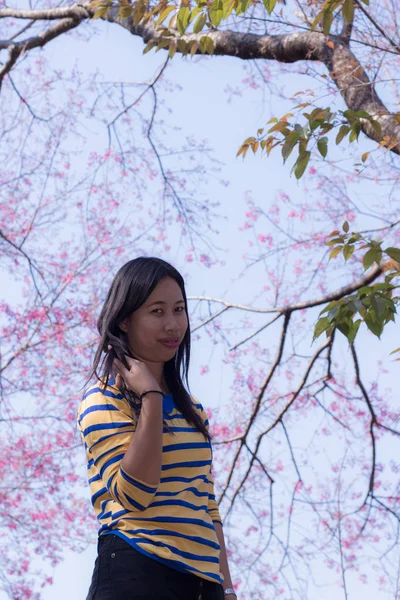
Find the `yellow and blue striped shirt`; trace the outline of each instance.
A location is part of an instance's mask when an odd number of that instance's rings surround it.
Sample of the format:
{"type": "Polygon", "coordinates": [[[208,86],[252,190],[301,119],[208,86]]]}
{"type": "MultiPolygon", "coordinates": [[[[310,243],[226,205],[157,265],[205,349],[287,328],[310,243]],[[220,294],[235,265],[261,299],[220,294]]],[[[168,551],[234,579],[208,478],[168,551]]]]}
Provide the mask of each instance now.
{"type": "MultiPolygon", "coordinates": [[[[213,522],[222,523],[214,493],[214,480],[211,472],[212,462],[212,445],[194,426],[190,425],[175,406],[171,395],[163,395],[163,414],[174,436],[163,427],[163,449],[161,478],[158,487],[132,477],[122,469],[121,463],[135,432],[135,426],[132,410],[127,400],[110,381],[104,391],[100,381],[87,390],[78,408],[77,423],[85,448],[92,505],[100,525],[98,535],[115,534],[127,541],[136,550],[172,568],[193,574],[207,580],[223,584],[223,577],[219,567],[220,547],[213,522]]],[[[208,430],[209,423],[202,405],[192,398],[195,409],[199,412],[208,430]]]]}

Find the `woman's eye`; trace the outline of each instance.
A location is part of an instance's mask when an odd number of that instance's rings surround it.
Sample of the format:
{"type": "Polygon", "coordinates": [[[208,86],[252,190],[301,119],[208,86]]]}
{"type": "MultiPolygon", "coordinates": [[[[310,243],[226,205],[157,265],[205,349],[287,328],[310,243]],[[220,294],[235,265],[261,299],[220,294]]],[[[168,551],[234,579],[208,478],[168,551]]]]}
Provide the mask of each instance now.
{"type": "MultiPolygon", "coordinates": [[[[182,312],[186,309],[183,307],[177,307],[176,311],[177,310],[178,312],[182,312]]],[[[162,309],[158,308],[160,309],[155,309],[151,312],[158,314],[161,314],[156,311],[162,311],[162,309]]]]}

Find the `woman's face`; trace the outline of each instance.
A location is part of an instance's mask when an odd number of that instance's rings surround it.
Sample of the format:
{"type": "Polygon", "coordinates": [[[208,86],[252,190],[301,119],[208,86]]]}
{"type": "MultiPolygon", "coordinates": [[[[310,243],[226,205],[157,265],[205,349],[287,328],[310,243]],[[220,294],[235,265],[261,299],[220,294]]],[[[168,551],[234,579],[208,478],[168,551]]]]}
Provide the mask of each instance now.
{"type": "Polygon", "coordinates": [[[184,336],[188,326],[188,321],[183,297],[180,287],[174,279],[168,277],[162,280],[156,287],[147,299],[144,304],[120,324],[120,328],[127,334],[129,344],[133,357],[143,361],[163,363],[173,358],[184,336]],[[175,346],[168,346],[164,341],[169,339],[174,339],[180,342],[175,346]]]}

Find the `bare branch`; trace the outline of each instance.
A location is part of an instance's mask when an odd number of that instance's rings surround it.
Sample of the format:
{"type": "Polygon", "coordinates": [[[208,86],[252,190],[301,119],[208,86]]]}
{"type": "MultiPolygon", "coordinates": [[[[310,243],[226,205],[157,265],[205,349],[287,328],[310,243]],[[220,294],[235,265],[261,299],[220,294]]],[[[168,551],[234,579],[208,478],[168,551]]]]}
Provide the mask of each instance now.
{"type": "Polygon", "coordinates": [[[70,6],[64,7],[57,7],[46,9],[35,9],[29,10],[9,8],[0,9],[0,18],[27,19],[31,19],[36,21],[45,20],[45,21],[69,18],[76,20],[81,20],[89,18],[93,15],[94,11],[87,8],[82,4],[75,3],[70,6]]]}
{"type": "Polygon", "coordinates": [[[23,41],[16,43],[10,43],[6,41],[0,41],[0,49],[4,49],[8,48],[9,54],[9,58],[0,71],[0,87],[5,76],[13,67],[20,56],[33,48],[42,47],[51,40],[78,26],[82,22],[78,19],[72,18],[67,18],[60,21],[45,31],[35,36],[23,41]]]}

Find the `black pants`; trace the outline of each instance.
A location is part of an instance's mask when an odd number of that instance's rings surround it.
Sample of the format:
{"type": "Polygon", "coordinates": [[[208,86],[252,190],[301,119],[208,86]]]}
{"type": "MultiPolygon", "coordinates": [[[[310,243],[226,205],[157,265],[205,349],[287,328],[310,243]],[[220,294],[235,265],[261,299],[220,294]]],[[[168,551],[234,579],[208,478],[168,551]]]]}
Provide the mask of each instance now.
{"type": "Polygon", "coordinates": [[[132,548],[125,540],[113,534],[100,536],[98,544],[98,555],[96,559],[90,587],[86,600],[224,600],[224,594],[222,585],[198,577],[189,573],[185,573],[166,566],[132,548]]]}

